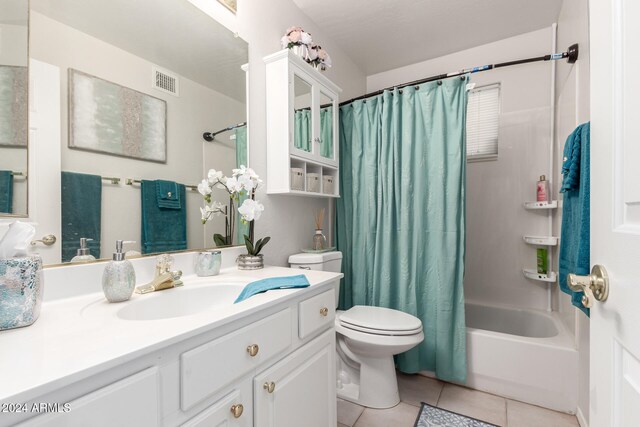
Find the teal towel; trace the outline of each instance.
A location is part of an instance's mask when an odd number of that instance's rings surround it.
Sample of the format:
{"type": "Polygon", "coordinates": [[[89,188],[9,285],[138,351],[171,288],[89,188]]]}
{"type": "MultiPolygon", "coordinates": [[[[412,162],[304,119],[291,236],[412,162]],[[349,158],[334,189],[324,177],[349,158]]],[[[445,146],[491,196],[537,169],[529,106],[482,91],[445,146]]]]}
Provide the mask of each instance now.
{"type": "Polygon", "coordinates": [[[568,274],[573,273],[587,276],[590,272],[590,131],[590,123],[579,125],[568,138],[565,144],[562,170],[563,178],[561,189],[563,196],[563,204],[561,234],[559,257],[559,283],[561,290],[570,295],[574,306],[578,307],[589,317],[589,309],[583,306],[581,300],[583,293],[570,291],[567,282],[568,274]]]}
{"type": "Polygon", "coordinates": [[[175,183],[177,182],[169,181],[158,180],[156,181],[157,200],[159,208],[174,209],[181,209],[181,201],[179,189],[179,184],[175,183]]]}
{"type": "Polygon", "coordinates": [[[271,290],[282,289],[303,288],[311,286],[305,275],[297,275],[295,276],[273,277],[252,282],[246,285],[235,301],[234,304],[242,301],[254,295],[271,290]]]}
{"type": "MultiPolygon", "coordinates": [[[[141,183],[141,250],[143,254],[183,250],[187,249],[186,210],[186,204],[181,203],[180,209],[160,207],[158,202],[156,181],[144,180],[141,183]]],[[[179,200],[185,200],[185,187],[181,184],[176,184],[178,189],[179,200]]]]}
{"type": "Polygon", "coordinates": [[[11,171],[2,170],[0,173],[0,213],[5,213],[12,214],[13,186],[13,175],[11,171]]]}
{"type": "Polygon", "coordinates": [[[80,246],[80,237],[94,239],[88,242],[89,251],[96,259],[100,259],[101,223],[101,203],[102,181],[101,176],[62,171],[61,176],[62,251],[62,261],[67,262],[77,255],[77,250],[80,246]]]}

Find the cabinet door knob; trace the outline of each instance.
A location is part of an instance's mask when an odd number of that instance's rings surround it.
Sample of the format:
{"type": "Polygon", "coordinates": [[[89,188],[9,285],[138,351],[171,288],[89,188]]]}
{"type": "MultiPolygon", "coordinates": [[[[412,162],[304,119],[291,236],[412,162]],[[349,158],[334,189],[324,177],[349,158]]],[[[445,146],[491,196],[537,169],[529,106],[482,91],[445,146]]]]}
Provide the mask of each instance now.
{"type": "Polygon", "coordinates": [[[236,404],[232,406],[231,406],[230,410],[235,418],[239,418],[243,413],[243,411],[244,409],[242,404],[236,404]]]}
{"type": "Polygon", "coordinates": [[[250,356],[253,357],[257,355],[259,351],[259,346],[256,344],[252,344],[247,347],[247,349],[246,349],[250,356]]]}
{"type": "Polygon", "coordinates": [[[275,383],[273,382],[266,382],[263,384],[263,388],[269,393],[273,393],[273,392],[275,389],[275,383]]]}
{"type": "Polygon", "coordinates": [[[321,315],[326,317],[328,315],[328,311],[329,311],[327,307],[324,307],[320,309],[320,313],[321,315]]]}

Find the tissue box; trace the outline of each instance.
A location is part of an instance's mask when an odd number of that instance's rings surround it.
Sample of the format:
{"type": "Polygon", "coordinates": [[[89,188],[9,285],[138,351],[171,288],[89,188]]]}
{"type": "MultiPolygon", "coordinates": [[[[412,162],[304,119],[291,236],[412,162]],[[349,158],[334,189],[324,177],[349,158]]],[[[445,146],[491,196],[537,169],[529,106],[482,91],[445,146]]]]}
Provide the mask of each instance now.
{"type": "Polygon", "coordinates": [[[42,260],[38,255],[20,258],[0,259],[0,331],[32,325],[39,317],[42,300],[42,260]]]}

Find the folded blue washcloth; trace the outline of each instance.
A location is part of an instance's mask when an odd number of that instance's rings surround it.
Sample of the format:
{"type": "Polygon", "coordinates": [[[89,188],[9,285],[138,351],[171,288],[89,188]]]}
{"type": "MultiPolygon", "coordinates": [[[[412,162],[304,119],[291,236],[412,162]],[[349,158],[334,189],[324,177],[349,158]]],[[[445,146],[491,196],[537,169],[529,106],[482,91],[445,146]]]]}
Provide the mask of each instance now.
{"type": "Polygon", "coordinates": [[[281,289],[302,288],[309,287],[310,284],[305,275],[298,275],[294,276],[274,277],[252,282],[246,285],[240,294],[234,302],[234,304],[242,301],[251,297],[251,296],[271,290],[281,289]]]}
{"type": "Polygon", "coordinates": [[[181,203],[180,192],[179,187],[177,183],[172,181],[156,180],[156,187],[158,207],[166,209],[181,209],[181,203]]]}

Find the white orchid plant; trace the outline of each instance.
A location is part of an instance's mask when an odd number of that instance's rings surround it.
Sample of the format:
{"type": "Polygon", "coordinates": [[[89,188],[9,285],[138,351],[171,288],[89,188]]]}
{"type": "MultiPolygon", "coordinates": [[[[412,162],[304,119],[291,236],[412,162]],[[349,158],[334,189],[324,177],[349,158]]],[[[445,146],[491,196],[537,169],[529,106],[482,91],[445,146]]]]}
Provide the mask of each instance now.
{"type": "Polygon", "coordinates": [[[233,240],[235,225],[235,206],[240,204],[241,196],[248,196],[237,209],[243,223],[249,224],[249,235],[244,235],[245,243],[249,255],[257,256],[270,239],[270,237],[263,238],[254,243],[254,222],[259,219],[265,207],[255,199],[256,190],[261,186],[262,181],[259,177],[251,168],[242,165],[237,169],[233,169],[231,178],[224,176],[222,172],[214,169],[209,170],[207,176],[198,186],[198,190],[203,197],[206,205],[200,208],[202,217],[202,223],[206,224],[213,216],[225,215],[225,235],[219,234],[214,234],[213,239],[217,246],[231,245],[233,240]],[[213,189],[223,189],[229,194],[229,206],[218,201],[212,200],[213,189]]]}

